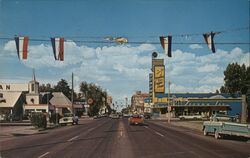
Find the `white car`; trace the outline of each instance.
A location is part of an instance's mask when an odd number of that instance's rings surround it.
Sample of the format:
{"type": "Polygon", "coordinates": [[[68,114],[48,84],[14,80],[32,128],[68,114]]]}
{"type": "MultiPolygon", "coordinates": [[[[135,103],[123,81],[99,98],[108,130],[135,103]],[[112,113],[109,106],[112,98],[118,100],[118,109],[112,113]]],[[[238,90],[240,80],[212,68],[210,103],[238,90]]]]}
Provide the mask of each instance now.
{"type": "Polygon", "coordinates": [[[202,118],[202,116],[200,115],[182,115],[178,117],[181,119],[179,120],[199,120],[197,119],[201,120],[202,118]]]}
{"type": "Polygon", "coordinates": [[[64,116],[60,119],[59,120],[59,124],[62,125],[73,124],[71,125],[78,124],[78,117],[77,116],[73,116],[73,114],[69,113],[68,113],[64,114],[64,116]]]}
{"type": "Polygon", "coordinates": [[[117,114],[111,114],[110,117],[112,119],[119,119],[119,115],[117,114]]]}

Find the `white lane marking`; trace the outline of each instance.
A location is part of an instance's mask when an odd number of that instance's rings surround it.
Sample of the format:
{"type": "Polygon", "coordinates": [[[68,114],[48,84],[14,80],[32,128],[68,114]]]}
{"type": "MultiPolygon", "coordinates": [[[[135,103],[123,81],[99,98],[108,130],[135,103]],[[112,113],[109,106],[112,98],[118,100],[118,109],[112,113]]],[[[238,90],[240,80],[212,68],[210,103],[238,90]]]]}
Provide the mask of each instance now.
{"type": "Polygon", "coordinates": [[[123,132],[121,130],[120,132],[120,136],[122,137],[123,136],[123,132]]]}
{"type": "Polygon", "coordinates": [[[155,131],[156,134],[161,136],[164,137],[164,135],[160,134],[162,133],[156,132],[155,131]]]}
{"type": "Polygon", "coordinates": [[[48,154],[50,153],[48,152],[47,152],[42,155],[37,158],[41,158],[47,155],[48,154]]]}
{"type": "Polygon", "coordinates": [[[69,142],[79,137],[80,136],[76,136],[72,138],[67,141],[69,142]]]}
{"type": "Polygon", "coordinates": [[[145,125],[144,127],[148,129],[147,125],[146,127],[145,125]]]}
{"type": "Polygon", "coordinates": [[[87,130],[89,132],[95,129],[93,128],[91,128],[87,130]]]}

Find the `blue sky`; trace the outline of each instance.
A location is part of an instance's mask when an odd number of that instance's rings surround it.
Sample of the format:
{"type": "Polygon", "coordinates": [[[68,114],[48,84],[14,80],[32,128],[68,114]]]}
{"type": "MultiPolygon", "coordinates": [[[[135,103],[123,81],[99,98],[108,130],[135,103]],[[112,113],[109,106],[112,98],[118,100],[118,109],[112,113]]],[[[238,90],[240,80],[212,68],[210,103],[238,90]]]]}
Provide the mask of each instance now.
{"type": "MultiPolygon", "coordinates": [[[[156,51],[160,53],[159,57],[165,59],[167,80],[171,79],[173,92],[213,92],[223,84],[223,71],[229,63],[236,62],[249,64],[249,45],[236,44],[232,45],[215,45],[217,53],[212,54],[205,44],[193,45],[187,44],[183,45],[173,44],[173,58],[167,58],[159,44],[150,44],[150,42],[159,42],[159,35],[173,35],[199,33],[204,33],[212,31],[231,30],[236,28],[249,27],[249,11],[250,5],[248,0],[125,0],[54,0],[0,0],[0,37],[12,38],[16,35],[26,35],[31,38],[46,39],[56,36],[62,36],[70,42],[65,43],[65,62],[54,61],[50,42],[30,41],[28,59],[27,61],[19,61],[16,54],[14,42],[10,40],[0,40],[0,56],[1,82],[24,83],[30,80],[33,67],[36,71],[37,78],[40,83],[51,83],[56,84],[62,77],[70,82],[71,73],[75,72],[75,86],[78,87],[80,81],[84,81],[96,83],[106,89],[117,100],[122,100],[126,97],[130,98],[136,90],[148,91],[148,75],[151,65],[151,52],[156,51]],[[94,43],[76,42],[76,40],[87,41],[85,40],[104,41],[105,36],[118,36],[127,37],[129,41],[138,41],[144,44],[137,44],[129,43],[125,45],[118,45],[114,43],[94,43]]],[[[229,31],[215,36],[215,42],[249,42],[249,29],[241,31],[229,31]]],[[[204,42],[202,36],[172,37],[174,42],[180,42],[199,43],[204,42]]]]}

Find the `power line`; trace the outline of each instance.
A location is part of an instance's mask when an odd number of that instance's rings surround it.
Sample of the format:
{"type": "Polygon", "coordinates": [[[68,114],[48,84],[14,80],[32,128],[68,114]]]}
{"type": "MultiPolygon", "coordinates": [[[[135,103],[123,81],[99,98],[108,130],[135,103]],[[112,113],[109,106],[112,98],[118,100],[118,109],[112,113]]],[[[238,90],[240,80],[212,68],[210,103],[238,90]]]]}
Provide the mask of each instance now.
{"type": "MultiPolygon", "coordinates": [[[[109,41],[96,41],[80,40],[68,40],[68,41],[66,40],[65,42],[70,42],[81,43],[85,43],[102,44],[110,44],[115,42],[109,41]]],[[[249,45],[250,43],[250,42],[215,42],[215,44],[224,45],[249,45]]],[[[161,43],[157,42],[151,42],[135,41],[129,41],[128,44],[149,44],[158,45],[161,43]]],[[[207,45],[207,43],[203,42],[172,42],[172,44],[183,45],[188,44],[186,45],[193,44],[203,44],[207,45]]],[[[40,39],[29,39],[29,41],[35,41],[50,42],[50,40],[40,39]]],[[[0,36],[0,40],[13,40],[13,38],[1,38],[0,36]]]]}
{"type": "MultiPolygon", "coordinates": [[[[85,43],[102,44],[110,44],[115,42],[113,41],[104,41],[104,38],[109,36],[101,37],[103,36],[66,36],[63,38],[66,38],[65,42],[85,43]],[[84,38],[95,39],[99,38],[103,39],[103,41],[95,40],[70,40],[70,37],[72,39],[80,38],[78,39],[84,38]],[[68,38],[69,40],[67,40],[68,38]]],[[[226,30],[216,31],[213,33],[217,34],[233,32],[241,31],[245,30],[249,30],[249,27],[242,27],[240,28],[228,29],[226,30]]],[[[215,44],[224,45],[250,45],[250,41],[248,42],[215,42],[215,44]]],[[[200,36],[204,34],[205,33],[192,33],[188,34],[174,34],[170,36],[179,37],[185,37],[196,36],[200,36]]],[[[158,45],[161,43],[157,42],[153,42],[137,41],[129,41],[126,43],[131,44],[149,44],[158,45]]],[[[202,42],[172,42],[172,44],[182,45],[189,44],[204,44],[206,45],[208,43],[202,42]]],[[[31,38],[28,40],[32,41],[43,42],[50,42],[50,40],[49,39],[35,38],[31,38]]],[[[15,38],[5,37],[0,37],[0,40],[12,40],[15,38]]],[[[153,36],[156,37],[160,37],[158,36],[153,36]]],[[[143,37],[146,38],[146,37],[147,36],[143,37]]],[[[154,37],[152,36],[151,36],[149,37],[154,37]]]]}

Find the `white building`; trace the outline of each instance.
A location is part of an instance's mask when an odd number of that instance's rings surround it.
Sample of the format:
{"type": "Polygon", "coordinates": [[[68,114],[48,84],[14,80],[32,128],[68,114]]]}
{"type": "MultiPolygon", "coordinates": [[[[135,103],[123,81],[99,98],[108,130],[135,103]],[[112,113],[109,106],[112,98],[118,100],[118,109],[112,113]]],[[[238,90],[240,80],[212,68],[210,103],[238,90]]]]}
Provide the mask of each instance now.
{"type": "Polygon", "coordinates": [[[21,120],[23,116],[25,113],[36,112],[48,112],[50,108],[49,109],[49,104],[41,104],[41,98],[44,96],[39,93],[39,82],[36,81],[36,79],[34,71],[33,72],[32,80],[28,83],[0,83],[0,119],[3,120],[7,119],[8,120],[21,120]]]}

